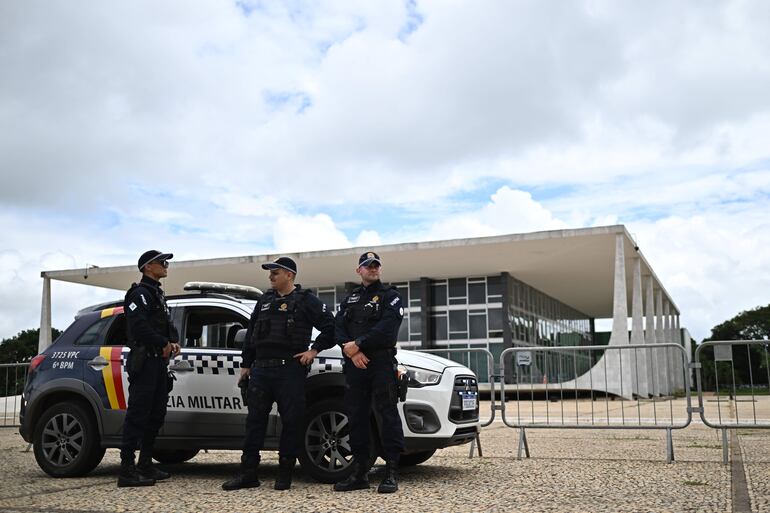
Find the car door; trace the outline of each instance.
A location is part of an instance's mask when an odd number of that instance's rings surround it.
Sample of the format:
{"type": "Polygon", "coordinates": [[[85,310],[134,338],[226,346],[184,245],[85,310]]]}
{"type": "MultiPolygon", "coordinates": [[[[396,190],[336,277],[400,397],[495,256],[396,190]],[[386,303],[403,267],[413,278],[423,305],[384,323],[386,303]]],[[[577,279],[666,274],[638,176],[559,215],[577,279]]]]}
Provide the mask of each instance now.
{"type": "Polygon", "coordinates": [[[217,446],[239,445],[244,432],[246,412],[237,383],[242,352],[235,341],[237,331],[247,326],[249,313],[248,307],[230,302],[219,302],[214,299],[199,299],[177,304],[176,309],[181,320],[180,339],[182,353],[171,361],[169,367],[176,379],[169,397],[164,435],[176,438],[217,438],[223,440],[217,446]]]}
{"type": "Polygon", "coordinates": [[[95,392],[99,399],[104,438],[118,437],[121,432],[128,400],[128,376],[125,370],[125,361],[127,354],[125,318],[122,307],[103,309],[98,313],[99,317],[73,344],[78,353],[78,358],[83,360],[83,378],[85,385],[95,392]]]}

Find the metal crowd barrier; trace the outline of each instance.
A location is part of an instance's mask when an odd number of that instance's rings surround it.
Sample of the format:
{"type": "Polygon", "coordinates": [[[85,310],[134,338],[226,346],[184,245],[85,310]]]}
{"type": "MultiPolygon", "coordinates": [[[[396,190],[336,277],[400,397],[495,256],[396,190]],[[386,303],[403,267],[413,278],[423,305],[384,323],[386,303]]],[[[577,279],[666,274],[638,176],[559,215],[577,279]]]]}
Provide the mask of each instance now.
{"type": "Polygon", "coordinates": [[[21,405],[21,396],[26,378],[29,363],[12,363],[8,364],[0,364],[0,416],[0,427],[18,427],[20,423],[19,420],[19,413],[21,405]]]}
{"type": "Polygon", "coordinates": [[[740,428],[751,429],[770,429],[770,349],[768,340],[732,340],[730,341],[710,341],[700,344],[695,351],[695,364],[698,399],[698,411],[702,421],[706,426],[721,430],[722,437],[723,463],[728,464],[728,447],[727,430],[740,428]],[[704,356],[711,354],[710,361],[704,356]]]}
{"type": "Polygon", "coordinates": [[[518,459],[524,451],[529,458],[526,429],[537,428],[581,429],[658,429],[666,431],[666,456],[669,463],[674,460],[672,430],[686,428],[692,420],[691,394],[687,354],[681,345],[670,343],[619,346],[597,345],[593,346],[529,347],[515,347],[501,352],[499,365],[503,372],[498,381],[502,407],[501,412],[502,420],[507,427],[519,429],[518,459]],[[513,403],[514,411],[509,414],[508,403],[513,403]],[[545,401],[535,401],[535,395],[541,396],[545,401]],[[659,372],[661,361],[664,368],[659,372]]]}
{"type": "MultiPolygon", "coordinates": [[[[495,418],[495,412],[502,407],[497,405],[493,383],[495,378],[498,377],[493,356],[490,351],[484,348],[447,348],[445,349],[433,349],[419,350],[419,352],[439,355],[446,355],[447,359],[453,360],[466,366],[472,370],[478,376],[486,376],[491,386],[490,393],[491,406],[490,417],[486,419],[482,419],[480,427],[485,427],[491,425],[495,418]],[[468,358],[457,357],[458,354],[465,354],[468,358]]],[[[480,437],[477,432],[476,438],[471,443],[469,457],[472,458],[476,447],[478,450],[478,455],[482,457],[482,451],[480,437]]]]}

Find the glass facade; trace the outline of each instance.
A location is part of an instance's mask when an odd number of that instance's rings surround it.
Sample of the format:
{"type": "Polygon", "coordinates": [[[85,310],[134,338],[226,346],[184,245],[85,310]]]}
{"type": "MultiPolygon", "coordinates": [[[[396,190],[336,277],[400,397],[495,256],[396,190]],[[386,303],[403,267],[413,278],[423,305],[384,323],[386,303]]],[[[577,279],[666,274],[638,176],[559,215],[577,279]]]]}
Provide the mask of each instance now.
{"type": "MultiPolygon", "coordinates": [[[[583,346],[592,344],[591,320],[588,316],[551,297],[519,280],[509,276],[508,281],[508,292],[510,300],[509,314],[511,323],[511,338],[513,346],[583,346]]],[[[556,383],[570,380],[588,371],[601,355],[594,352],[590,356],[585,350],[567,353],[534,353],[531,365],[526,368],[517,368],[517,373],[506,377],[506,382],[523,381],[527,383],[556,383]]]]}
{"type": "MultiPolygon", "coordinates": [[[[403,299],[405,313],[398,337],[398,347],[405,349],[479,348],[489,349],[496,361],[505,348],[513,346],[578,346],[592,344],[591,323],[589,317],[515,278],[503,274],[494,276],[466,277],[432,280],[425,284],[421,281],[393,282],[403,299]],[[428,288],[428,298],[422,298],[423,288],[428,288]],[[429,326],[422,326],[425,317],[429,321],[429,326]],[[428,309],[427,318],[423,313],[424,308],[428,309]],[[507,316],[503,308],[507,302],[507,316]],[[510,328],[506,336],[506,322],[510,328]]],[[[527,370],[527,383],[531,378],[546,382],[556,382],[574,378],[574,371],[587,371],[590,366],[587,355],[583,354],[546,355],[535,354],[532,364],[527,370]]],[[[484,383],[488,380],[489,371],[486,359],[475,354],[453,353],[446,356],[470,366],[484,383]]],[[[313,289],[326,306],[336,312],[340,302],[347,293],[344,286],[332,286],[313,289]]],[[[516,375],[506,377],[506,382],[516,382],[516,375]]]]}

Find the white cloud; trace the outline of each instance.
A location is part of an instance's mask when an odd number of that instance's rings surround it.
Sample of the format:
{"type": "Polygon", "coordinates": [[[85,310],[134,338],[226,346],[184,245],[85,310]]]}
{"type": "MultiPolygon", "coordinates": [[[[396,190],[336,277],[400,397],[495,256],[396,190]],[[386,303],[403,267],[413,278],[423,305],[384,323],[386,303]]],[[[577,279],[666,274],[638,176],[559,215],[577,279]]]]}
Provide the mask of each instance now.
{"type": "MultiPolygon", "coordinates": [[[[33,0],[0,3],[0,125],[11,128],[0,139],[0,261],[8,271],[0,284],[0,334],[24,329],[39,313],[39,269],[124,264],[148,247],[167,248],[188,258],[327,248],[627,222],[631,231],[651,241],[652,263],[693,326],[705,326],[730,308],[721,298],[738,289],[745,303],[761,300],[741,275],[726,275],[732,236],[762,245],[761,213],[770,195],[766,134],[770,132],[770,3],[745,1],[682,3],[587,0],[570,3],[504,2],[485,6],[429,0],[416,3],[422,22],[411,34],[403,29],[414,20],[404,3],[338,1],[303,5],[255,2],[244,10],[231,3],[148,2],[48,3],[33,0]],[[677,253],[656,250],[666,242],[665,229],[688,241],[677,253]],[[489,201],[469,211],[465,194],[476,197],[491,184],[497,189],[489,201]],[[704,249],[704,272],[692,268],[690,247],[704,249]],[[729,276],[719,297],[711,272],[729,276]],[[703,281],[706,292],[699,298],[687,283],[703,281]]],[[[61,284],[65,311],[82,307],[83,296],[61,284]]],[[[765,283],[762,257],[748,256],[739,263],[765,283]]]]}
{"type": "Polygon", "coordinates": [[[568,228],[565,222],[555,218],[552,213],[532,198],[530,193],[514,189],[504,186],[495,192],[491,197],[489,202],[476,211],[451,215],[437,222],[421,235],[431,240],[480,236],[487,236],[511,233],[519,233],[568,228]]]}
{"type": "Polygon", "coordinates": [[[352,246],[344,233],[335,226],[333,219],[325,214],[318,214],[313,216],[301,216],[301,215],[281,217],[275,221],[273,234],[276,250],[280,252],[291,252],[311,250],[332,249],[352,246]]]}

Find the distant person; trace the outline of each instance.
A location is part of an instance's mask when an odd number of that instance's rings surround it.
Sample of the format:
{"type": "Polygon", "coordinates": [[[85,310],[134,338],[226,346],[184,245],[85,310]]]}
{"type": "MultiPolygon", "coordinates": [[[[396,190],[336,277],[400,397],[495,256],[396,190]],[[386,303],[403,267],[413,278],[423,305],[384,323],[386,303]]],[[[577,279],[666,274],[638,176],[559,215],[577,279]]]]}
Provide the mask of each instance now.
{"type": "Polygon", "coordinates": [[[129,385],[128,404],[124,420],[121,453],[121,468],[117,483],[118,487],[150,486],[169,478],[170,474],[152,465],[153,450],[156,437],[165,419],[169,389],[168,366],[169,357],[179,355],[180,349],[178,333],[169,316],[169,311],[159,280],[168,274],[168,262],[174,254],[151,250],[142,254],[138,261],[138,267],[143,276],[140,282],[132,284],[125,295],[124,308],[127,325],[127,338],[130,349],[127,366],[129,385]],[[135,450],[140,447],[139,462],[135,464],[135,450]]]}
{"type": "Polygon", "coordinates": [[[346,385],[346,402],[350,426],[350,444],[353,455],[353,472],[348,478],[334,485],[335,491],[348,491],[369,488],[368,476],[371,441],[369,437],[372,400],[382,419],[381,440],[386,462],[385,476],[376,490],[380,493],[392,493],[398,490],[398,479],[397,470],[400,454],[404,448],[404,437],[400,418],[397,408],[398,395],[396,374],[397,362],[395,358],[397,337],[403,314],[402,298],[394,287],[385,287],[381,281],[381,259],[375,252],[367,252],[360,256],[356,270],[361,280],[361,285],[342,301],[335,322],[335,340],[343,348],[346,385]]]}
{"type": "Polygon", "coordinates": [[[279,447],[279,473],[273,489],[286,490],[291,487],[293,470],[302,444],[301,428],[303,424],[305,408],[305,386],[308,367],[319,352],[334,345],[334,319],[325,304],[308,290],[295,283],[297,265],[290,257],[280,257],[273,262],[261,265],[263,269],[268,270],[271,287],[257,302],[251,316],[243,346],[240,379],[248,379],[247,400],[248,411],[240,472],[232,479],[223,483],[222,488],[228,490],[257,487],[261,484],[258,478],[258,468],[272,404],[276,402],[282,425],[279,447]],[[308,350],[314,327],[321,332],[308,350]]]}

